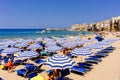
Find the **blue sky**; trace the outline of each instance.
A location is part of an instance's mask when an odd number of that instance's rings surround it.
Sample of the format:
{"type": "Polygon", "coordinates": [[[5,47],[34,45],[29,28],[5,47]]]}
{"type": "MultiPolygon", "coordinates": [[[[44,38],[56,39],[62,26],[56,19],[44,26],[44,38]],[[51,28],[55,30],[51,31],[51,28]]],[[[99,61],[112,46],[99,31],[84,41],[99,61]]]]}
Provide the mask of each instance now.
{"type": "Polygon", "coordinates": [[[40,28],[57,27],[71,27],[72,24],[88,23],[100,21],[104,20],[109,19],[114,16],[119,16],[120,14],[120,0],[0,0],[0,28],[40,28]]]}

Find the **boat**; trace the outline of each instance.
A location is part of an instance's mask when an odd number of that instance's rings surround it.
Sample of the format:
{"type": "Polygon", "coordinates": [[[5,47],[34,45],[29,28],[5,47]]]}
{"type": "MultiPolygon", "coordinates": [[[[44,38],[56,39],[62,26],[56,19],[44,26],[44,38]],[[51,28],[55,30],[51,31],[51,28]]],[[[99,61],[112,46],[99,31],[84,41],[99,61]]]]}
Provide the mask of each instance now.
{"type": "Polygon", "coordinates": [[[36,31],[36,33],[44,33],[48,31],[45,30],[41,30],[43,31],[36,31]]]}

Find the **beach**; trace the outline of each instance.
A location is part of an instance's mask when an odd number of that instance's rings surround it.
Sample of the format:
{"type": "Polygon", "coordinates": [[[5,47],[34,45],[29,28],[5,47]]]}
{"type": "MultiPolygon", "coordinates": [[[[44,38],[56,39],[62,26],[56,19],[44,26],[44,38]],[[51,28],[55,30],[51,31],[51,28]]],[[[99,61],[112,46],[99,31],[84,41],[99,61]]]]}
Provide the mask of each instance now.
{"type": "MultiPolygon", "coordinates": [[[[86,73],[85,74],[84,76],[77,74],[71,72],[70,75],[66,76],[65,79],[66,80],[120,80],[120,63],[119,59],[120,53],[119,55],[120,49],[120,42],[119,38],[116,38],[118,37],[111,35],[113,34],[108,34],[108,36],[107,34],[105,38],[107,39],[110,38],[118,39],[117,40],[115,43],[112,43],[112,46],[115,47],[115,51],[114,49],[113,52],[109,54],[110,55],[103,58],[102,57],[102,61],[97,64],[95,64],[93,65],[93,69],[90,69],[92,70],[86,73]]],[[[25,78],[17,75],[16,72],[7,73],[9,72],[6,70],[1,70],[0,68],[0,77],[4,79],[5,80],[28,80],[28,78],[25,78]]],[[[47,76],[46,75],[46,72],[45,71],[51,69],[47,66],[43,65],[41,68],[42,70],[44,70],[37,74],[40,75],[43,77],[47,76]]],[[[16,70],[23,68],[24,68],[24,65],[18,65],[20,66],[16,66],[15,69],[16,70]]],[[[74,59],[76,63],[80,61],[81,58],[79,57],[75,58],[74,59]]],[[[31,60],[30,62],[32,62],[31,60]]]]}

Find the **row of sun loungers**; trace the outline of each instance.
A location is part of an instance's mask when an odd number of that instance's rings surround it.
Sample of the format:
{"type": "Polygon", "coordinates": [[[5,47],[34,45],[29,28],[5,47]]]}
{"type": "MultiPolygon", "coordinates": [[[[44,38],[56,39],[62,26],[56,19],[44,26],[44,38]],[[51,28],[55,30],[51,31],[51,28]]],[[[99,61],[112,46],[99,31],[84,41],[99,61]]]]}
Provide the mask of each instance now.
{"type": "Polygon", "coordinates": [[[70,70],[72,71],[70,72],[72,72],[83,75],[92,69],[94,64],[97,64],[103,60],[101,59],[109,55],[109,53],[113,51],[115,48],[113,47],[107,47],[107,48],[100,51],[91,56],[90,56],[87,58],[85,58],[85,62],[80,63],[82,62],[77,63],[77,65],[72,67],[70,70]]]}

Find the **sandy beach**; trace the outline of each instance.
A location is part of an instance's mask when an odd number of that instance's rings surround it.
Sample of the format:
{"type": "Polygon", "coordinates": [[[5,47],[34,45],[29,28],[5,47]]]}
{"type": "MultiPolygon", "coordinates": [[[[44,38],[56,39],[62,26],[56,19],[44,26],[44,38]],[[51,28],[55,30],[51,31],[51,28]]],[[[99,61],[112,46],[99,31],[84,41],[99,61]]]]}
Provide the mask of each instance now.
{"type": "MultiPolygon", "coordinates": [[[[113,52],[109,54],[110,55],[104,58],[101,59],[103,60],[99,63],[94,65],[92,70],[88,72],[83,76],[78,74],[73,73],[69,73],[71,74],[67,76],[66,75],[65,80],[120,80],[120,60],[119,62],[120,56],[120,40],[117,41],[111,45],[116,48],[113,52]]],[[[0,77],[4,79],[5,80],[28,80],[28,78],[25,78],[17,75],[16,72],[7,73],[9,72],[5,70],[0,70],[0,77]]],[[[45,70],[51,69],[48,67],[43,65],[43,66],[40,68],[44,70],[38,74],[42,76],[45,77],[46,75],[45,70]]],[[[16,66],[15,70],[20,69],[25,67],[22,65],[18,65],[20,66],[16,66]]],[[[111,35],[112,34],[110,34],[105,37],[107,38],[114,38],[118,39],[116,37],[111,35]]],[[[81,61],[80,60],[80,57],[76,58],[73,59],[77,62],[81,61]]]]}

